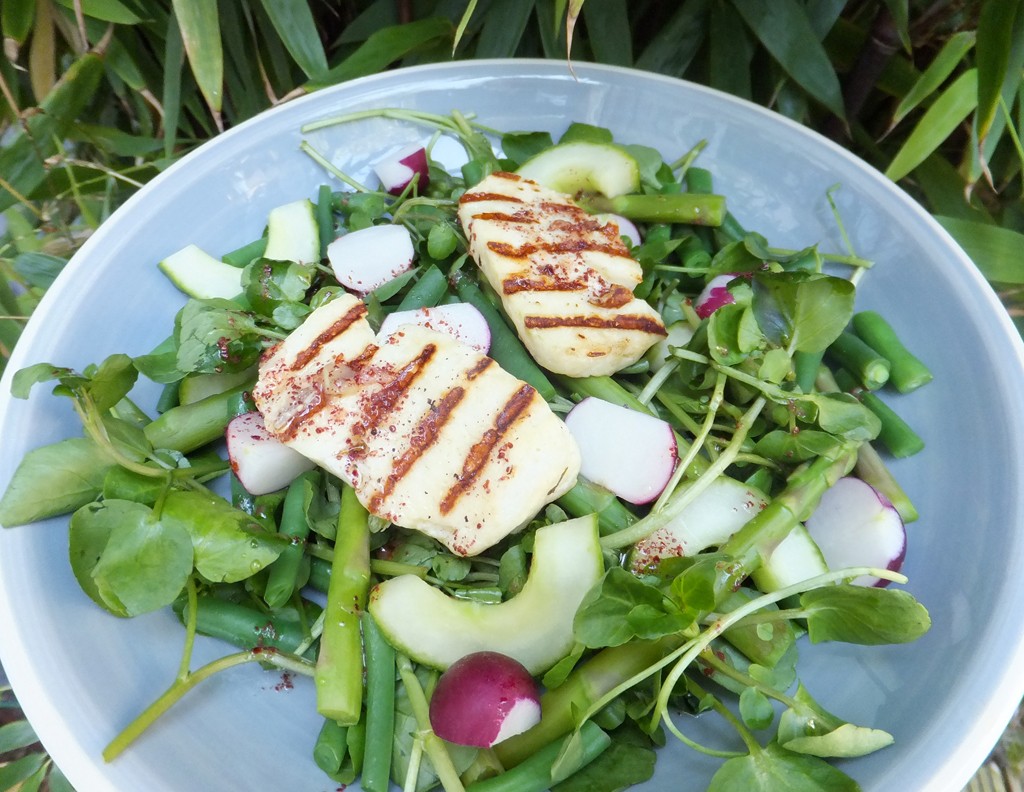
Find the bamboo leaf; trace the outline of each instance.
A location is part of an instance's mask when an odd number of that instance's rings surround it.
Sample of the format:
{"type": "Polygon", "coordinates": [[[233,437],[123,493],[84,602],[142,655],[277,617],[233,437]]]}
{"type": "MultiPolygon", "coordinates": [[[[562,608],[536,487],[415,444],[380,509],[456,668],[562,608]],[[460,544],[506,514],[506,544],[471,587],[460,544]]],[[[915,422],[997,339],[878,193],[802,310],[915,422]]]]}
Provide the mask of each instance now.
{"type": "Polygon", "coordinates": [[[977,83],[978,105],[978,137],[982,140],[987,136],[995,116],[1010,62],[1014,31],[1022,0],[984,0],[978,21],[976,57],[978,74],[977,83]]]}
{"type": "Polygon", "coordinates": [[[933,214],[947,216],[958,219],[973,220],[990,224],[994,222],[991,216],[983,206],[970,203],[970,196],[974,194],[964,189],[963,176],[949,160],[939,154],[933,154],[920,164],[914,171],[914,181],[924,194],[925,204],[933,214]]]}
{"type": "Polygon", "coordinates": [[[5,0],[0,6],[0,25],[3,31],[3,37],[14,41],[19,45],[23,44],[32,28],[36,13],[36,0],[5,0]]]}
{"type": "Polygon", "coordinates": [[[949,38],[909,92],[902,99],[894,112],[890,126],[890,130],[924,101],[936,92],[962,62],[975,43],[976,35],[973,31],[960,31],[949,38]]]}
{"type": "Polygon", "coordinates": [[[327,71],[328,67],[326,55],[318,33],[311,9],[307,0],[262,0],[263,7],[286,48],[298,65],[308,77],[314,77],[327,71]]]}
{"type": "Polygon", "coordinates": [[[706,22],[709,11],[710,0],[684,0],[675,13],[654,35],[637,59],[635,64],[637,68],[674,76],[682,76],[696,55],[706,36],[706,22]]]}
{"type": "Polygon", "coordinates": [[[759,0],[731,0],[734,6],[760,42],[791,78],[814,98],[840,118],[846,118],[840,84],[834,68],[824,48],[817,38],[804,7],[796,0],[773,0],[769,4],[759,0]]]}
{"type": "MultiPolygon", "coordinates": [[[[133,9],[118,0],[80,0],[83,16],[116,24],[135,25],[144,21],[133,9]]],[[[70,10],[75,11],[75,0],[55,0],[62,6],[70,10]]]]}
{"type": "Polygon", "coordinates": [[[823,40],[839,19],[847,3],[847,0],[817,0],[808,4],[806,9],[808,20],[818,39],[823,40]]]}
{"type": "Polygon", "coordinates": [[[26,719],[8,723],[0,727],[0,755],[32,745],[39,741],[33,729],[26,719]]]}
{"type": "Polygon", "coordinates": [[[1024,247],[1024,234],[1010,229],[975,221],[943,216],[936,216],[936,220],[952,235],[974,262],[985,277],[995,283],[1019,285],[1024,283],[1024,261],[1019,253],[1024,247]]]}
{"type": "Polygon", "coordinates": [[[350,23],[345,28],[338,37],[337,42],[341,44],[358,43],[364,41],[373,33],[382,28],[399,24],[398,10],[393,0],[375,0],[350,23]]]}
{"type": "Polygon", "coordinates": [[[42,101],[56,83],[56,73],[55,28],[50,0],[38,0],[36,7],[36,14],[29,52],[29,76],[33,92],[37,103],[42,101]]]}
{"type": "Polygon", "coordinates": [[[383,29],[370,36],[367,41],[341,62],[320,77],[307,83],[305,88],[312,90],[381,71],[420,47],[453,37],[452,22],[439,16],[420,20],[383,29]]]}
{"type": "Polygon", "coordinates": [[[222,107],[223,57],[219,20],[216,3],[205,0],[172,0],[173,10],[179,24],[184,45],[193,74],[206,102],[218,123],[222,107]]]}
{"type": "Polygon", "coordinates": [[[452,50],[453,55],[457,48],[476,9],[478,0],[470,0],[464,13],[459,22],[455,33],[452,50]]]}
{"type": "Polygon", "coordinates": [[[565,42],[561,35],[561,18],[564,13],[565,0],[536,0],[535,4],[542,51],[544,57],[561,60],[567,57],[565,42]],[[560,5],[562,10],[557,10],[560,5]]]}
{"type": "Polygon", "coordinates": [[[904,48],[908,53],[912,51],[912,45],[909,32],[909,0],[885,0],[885,4],[891,16],[900,40],[904,48]]]}
{"type": "Polygon", "coordinates": [[[600,62],[630,67],[633,63],[632,34],[627,4],[626,0],[590,0],[583,6],[583,16],[588,36],[588,42],[596,60],[600,62]]]}
{"type": "Polygon", "coordinates": [[[569,0],[567,7],[565,28],[566,32],[566,37],[567,57],[571,60],[572,45],[576,23],[582,11],[585,0],[569,0]]]}
{"type": "Polygon", "coordinates": [[[162,103],[164,110],[163,147],[165,157],[171,157],[175,147],[181,107],[181,71],[184,64],[184,45],[177,19],[173,14],[168,17],[167,32],[165,38],[164,60],[165,64],[162,91],[162,103]]]}
{"type": "Polygon", "coordinates": [[[712,87],[746,98],[751,98],[750,66],[753,55],[753,49],[746,29],[741,18],[720,0],[716,0],[711,6],[710,16],[708,57],[709,63],[709,82],[712,87]]]}
{"type": "Polygon", "coordinates": [[[494,0],[487,12],[484,23],[478,36],[475,57],[480,58],[508,58],[515,55],[527,25],[534,10],[534,0],[494,0]]]}
{"type": "Polygon", "coordinates": [[[964,73],[940,95],[920,120],[897,153],[884,173],[888,178],[897,181],[905,176],[934,152],[971,113],[977,105],[977,69],[970,69],[964,73]]]}

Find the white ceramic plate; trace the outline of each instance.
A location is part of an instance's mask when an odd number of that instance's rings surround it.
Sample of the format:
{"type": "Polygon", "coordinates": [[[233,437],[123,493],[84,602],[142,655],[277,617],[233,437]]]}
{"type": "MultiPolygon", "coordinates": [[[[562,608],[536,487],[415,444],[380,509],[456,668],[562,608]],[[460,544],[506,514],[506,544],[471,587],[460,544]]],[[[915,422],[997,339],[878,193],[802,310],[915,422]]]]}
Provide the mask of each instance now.
{"type": "MultiPolygon", "coordinates": [[[[838,205],[858,254],[878,262],[862,284],[858,307],[881,309],[936,373],[935,384],[891,403],[924,435],[927,451],[892,466],[923,515],[910,529],[909,588],[932,611],[933,630],[914,645],[874,649],[825,645],[802,650],[803,680],[821,703],[845,719],[889,730],[897,744],[873,756],[842,764],[868,791],[960,790],[1004,729],[1024,689],[1024,568],[1022,466],[1024,355],[1019,339],[989,287],[949,237],[905,194],[844,150],[770,112],[700,87],[639,72],[577,64],[575,80],[560,62],[461,62],[389,73],[339,86],[280,107],[213,140],[153,181],[117,212],[76,255],[34,315],[0,386],[1,488],[26,450],[79,432],[69,406],[38,387],[28,402],[9,399],[10,375],[38,360],[79,367],[119,351],[140,355],[164,337],[183,298],[156,270],[156,260],[190,242],[221,254],[259,235],[270,207],[314,194],[326,175],[298,150],[301,124],[338,112],[387,106],[471,112],[497,129],[564,129],[571,120],[609,126],[621,140],[656,146],[670,160],[707,138],[699,164],[712,169],[738,220],[778,245],[843,250],[824,194],[838,182],[838,205]]],[[[2,660],[24,709],[58,764],[82,792],[289,789],[317,792],[334,789],[310,760],[319,721],[305,679],[282,691],[279,676],[248,667],[219,675],[188,696],[122,757],[107,766],[99,755],[104,745],[171,682],[180,657],[182,630],[167,612],[123,622],[102,612],[80,592],[66,558],[66,519],[0,532],[0,621],[2,660]]],[[[423,130],[395,122],[377,121],[318,132],[310,139],[350,172],[361,173],[382,150],[423,137],[423,130]]],[[[702,790],[717,763],[678,745],[663,752],[650,789],[702,790]]],[[[723,731],[706,718],[682,726],[710,743],[723,731]]],[[[204,640],[197,651],[197,664],[225,652],[224,645],[204,640]]]]}

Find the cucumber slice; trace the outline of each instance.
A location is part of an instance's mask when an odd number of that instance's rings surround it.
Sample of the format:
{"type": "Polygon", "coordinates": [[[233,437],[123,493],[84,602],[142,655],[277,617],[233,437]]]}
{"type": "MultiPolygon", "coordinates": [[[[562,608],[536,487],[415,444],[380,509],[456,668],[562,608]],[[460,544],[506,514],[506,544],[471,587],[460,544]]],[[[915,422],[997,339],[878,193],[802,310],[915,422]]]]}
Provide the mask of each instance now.
{"type": "Polygon", "coordinates": [[[768,499],[760,490],[725,476],[716,479],[669,523],[636,544],[630,551],[627,559],[629,568],[639,574],[668,557],[692,556],[710,547],[722,544],[767,505],[768,499]]]}
{"type": "Polygon", "coordinates": [[[258,373],[256,367],[238,372],[229,372],[205,374],[189,374],[180,381],[178,396],[180,404],[184,405],[200,401],[206,397],[222,393],[250,382],[255,382],[258,373]]]}
{"type": "Polygon", "coordinates": [[[571,195],[581,192],[597,192],[611,198],[628,193],[638,192],[640,188],[640,170],[636,159],[624,150],[616,145],[578,141],[560,144],[544,151],[526,161],[517,171],[518,175],[536,182],[550,189],[571,195]]]}
{"type": "Polygon", "coordinates": [[[604,570],[595,514],[540,528],[536,533],[532,564],[524,587],[514,598],[496,605],[451,598],[413,574],[387,579],[371,591],[368,607],[382,632],[393,645],[421,664],[444,669],[465,655],[479,651],[495,651],[516,659],[536,676],[565,656],[573,646],[573,618],[587,591],[600,580],[604,570]]]}
{"type": "Polygon", "coordinates": [[[242,270],[218,260],[195,245],[191,244],[167,257],[158,263],[158,267],[171,281],[179,289],[191,297],[199,299],[221,298],[230,299],[240,294],[243,290],[241,282],[242,270]]]}
{"type": "Polygon", "coordinates": [[[307,198],[273,208],[268,215],[267,247],[263,257],[278,261],[289,261],[306,264],[320,260],[320,235],[313,204],[307,198]]]}
{"type": "Polygon", "coordinates": [[[666,329],[667,335],[652,346],[645,355],[652,372],[656,372],[665,364],[669,357],[669,346],[677,347],[683,346],[691,340],[694,334],[693,328],[684,319],[670,324],[666,329]]]}
{"type": "Polygon", "coordinates": [[[762,566],[753,572],[751,576],[756,586],[764,592],[773,592],[829,571],[822,553],[806,528],[799,524],[772,552],[770,556],[763,559],[762,566]]]}

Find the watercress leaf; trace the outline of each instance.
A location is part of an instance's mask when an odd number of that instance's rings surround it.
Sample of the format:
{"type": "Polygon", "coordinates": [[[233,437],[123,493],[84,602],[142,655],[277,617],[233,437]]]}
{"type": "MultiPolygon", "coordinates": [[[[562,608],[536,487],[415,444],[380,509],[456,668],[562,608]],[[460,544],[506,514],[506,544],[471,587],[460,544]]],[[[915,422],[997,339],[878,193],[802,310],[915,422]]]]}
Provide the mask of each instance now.
{"type": "Polygon", "coordinates": [[[501,139],[501,149],[505,157],[511,160],[518,166],[531,157],[552,146],[554,142],[549,132],[511,132],[503,135],[501,139]]]}
{"type": "Polygon", "coordinates": [[[858,726],[847,723],[823,735],[816,735],[797,737],[782,743],[783,747],[794,752],[820,757],[840,757],[847,758],[863,756],[891,745],[894,741],[892,735],[883,730],[858,726]]]}
{"type": "Polygon", "coordinates": [[[690,559],[685,569],[676,575],[672,582],[672,591],[677,603],[683,608],[692,612],[705,612],[713,610],[716,605],[716,592],[720,587],[720,580],[728,575],[727,568],[731,559],[727,556],[717,553],[703,553],[690,559]]]}
{"type": "Polygon", "coordinates": [[[639,167],[639,172],[642,186],[658,191],[663,186],[659,175],[664,164],[661,154],[655,149],[647,146],[632,144],[628,144],[620,146],[635,159],[639,167]]]}
{"type": "Polygon", "coordinates": [[[782,349],[774,348],[768,350],[764,355],[758,369],[758,378],[776,384],[783,382],[793,371],[791,357],[782,349]]]}
{"type": "Polygon", "coordinates": [[[856,442],[864,442],[876,438],[881,428],[880,419],[869,409],[849,393],[821,393],[811,395],[807,398],[814,403],[817,411],[816,420],[821,429],[835,436],[856,442]]]}
{"type": "Polygon", "coordinates": [[[469,559],[456,557],[447,553],[439,553],[431,559],[431,567],[436,577],[443,581],[454,582],[464,580],[471,570],[471,563],[469,559]]]}
{"type": "Polygon", "coordinates": [[[232,301],[220,299],[194,300],[188,301],[179,313],[176,323],[178,327],[178,348],[176,354],[176,365],[183,372],[214,373],[224,371],[240,371],[254,364],[262,351],[261,335],[251,315],[241,309],[232,301]]]}
{"type": "Polygon", "coordinates": [[[312,266],[293,262],[259,258],[245,267],[242,274],[242,281],[245,297],[252,309],[263,316],[271,317],[276,307],[282,303],[302,301],[311,285],[313,270],[312,266]]]}
{"type": "Polygon", "coordinates": [[[500,558],[498,572],[498,583],[508,598],[520,592],[528,576],[526,553],[520,544],[514,544],[507,549],[500,558]]]}
{"type": "Polygon", "coordinates": [[[789,752],[774,742],[764,748],[742,757],[728,759],[714,775],[708,788],[708,792],[733,792],[738,789],[747,792],[859,792],[859,785],[841,771],[819,758],[789,752]]]}
{"type": "Polygon", "coordinates": [[[56,443],[39,447],[27,453],[20,462],[0,502],[0,524],[11,527],[74,511],[95,499],[100,493],[106,472],[114,465],[108,455],[89,438],[70,438],[56,443]]]}
{"type": "Polygon", "coordinates": [[[275,306],[270,317],[273,323],[282,330],[289,331],[293,330],[299,326],[312,311],[306,304],[299,302],[283,302],[275,306]]]}
{"type": "Polygon", "coordinates": [[[846,722],[826,710],[812,697],[802,683],[798,683],[796,692],[791,698],[791,706],[784,711],[780,717],[776,740],[781,744],[804,736],[820,736],[840,727],[846,722]]]}
{"type": "Polygon", "coordinates": [[[650,779],[653,775],[656,757],[655,751],[650,747],[614,738],[612,744],[594,760],[565,780],[560,782],[552,787],[552,792],[616,792],[650,779]]]}
{"type": "Polygon", "coordinates": [[[214,494],[191,491],[171,491],[165,499],[160,521],[172,526],[181,526],[190,535],[195,555],[195,568],[205,578],[213,582],[236,582],[248,578],[274,561],[289,543],[288,537],[270,533],[250,516],[214,494]]]}
{"type": "MultiPolygon", "coordinates": [[[[751,624],[742,621],[726,630],[723,636],[726,640],[754,662],[770,668],[783,657],[796,640],[796,634],[789,619],[771,623],[751,624]]],[[[730,612],[754,600],[761,595],[751,589],[743,587],[735,591],[729,592],[720,602],[718,607],[721,612],[730,612]]],[[[763,609],[764,614],[778,611],[778,606],[772,602],[763,609]]]]}
{"type": "Polygon", "coordinates": [[[576,642],[572,650],[545,673],[541,681],[545,688],[550,689],[557,687],[563,683],[569,676],[587,649],[583,644],[576,642]]]}
{"type": "Polygon", "coordinates": [[[739,303],[732,303],[719,308],[709,317],[707,325],[709,351],[715,360],[724,365],[736,365],[744,360],[763,343],[764,339],[753,313],[750,309],[739,303]]]}
{"type": "Polygon", "coordinates": [[[754,452],[770,459],[785,462],[800,462],[828,454],[838,447],[840,441],[830,434],[813,430],[801,429],[790,431],[780,429],[769,432],[758,439],[754,446],[754,452]]]}
{"type": "Polygon", "coordinates": [[[188,532],[176,525],[168,525],[157,519],[151,509],[137,502],[106,501],[91,515],[94,520],[102,520],[112,525],[106,545],[91,572],[99,593],[108,604],[117,603],[127,616],[134,616],[164,607],[172,603],[182,591],[193,567],[193,548],[188,532]]]}
{"type": "Polygon", "coordinates": [[[761,329],[772,343],[792,351],[816,352],[824,350],[840,335],[852,316],[855,286],[848,280],[829,275],[801,272],[759,272],[752,277],[753,295],[752,306],[761,329]]]}
{"type": "Polygon", "coordinates": [[[603,578],[584,598],[574,620],[574,635],[576,640],[591,648],[619,645],[641,634],[636,629],[642,630],[642,637],[657,637],[677,632],[692,623],[694,617],[681,614],[664,596],[658,588],[639,579],[621,567],[611,567],[603,578]]]}
{"type": "Polygon", "coordinates": [[[842,584],[814,589],[800,595],[801,606],[806,615],[808,634],[811,642],[838,641],[867,645],[875,645],[910,642],[922,636],[930,627],[930,618],[927,610],[911,595],[903,590],[842,584]]]}
{"type": "MultiPolygon", "coordinates": [[[[34,384],[55,380],[62,380],[78,376],[71,368],[58,367],[48,363],[39,363],[21,369],[14,374],[11,386],[11,393],[13,397],[23,399],[27,398],[34,384]]],[[[79,378],[83,383],[85,378],[79,378]]]]}
{"type": "Polygon", "coordinates": [[[756,730],[764,729],[771,725],[775,715],[775,711],[769,699],[759,689],[752,687],[746,687],[740,695],[739,702],[740,714],[745,724],[750,728],[756,730]]]}
{"type": "Polygon", "coordinates": [[[112,408],[125,397],[135,384],[138,374],[131,358],[124,354],[114,354],[102,361],[94,371],[88,372],[90,376],[87,388],[97,410],[103,412],[112,408]]]}
{"type": "Polygon", "coordinates": [[[613,143],[613,134],[609,129],[602,127],[582,122],[572,122],[560,138],[559,143],[564,143],[578,141],[605,144],[609,144],[613,143]]]}
{"type": "Polygon", "coordinates": [[[147,476],[116,465],[109,467],[103,480],[102,493],[104,498],[131,501],[148,505],[153,505],[167,486],[167,482],[164,478],[147,476]]]}
{"type": "Polygon", "coordinates": [[[380,302],[384,302],[390,299],[400,292],[416,275],[416,269],[410,269],[386,282],[371,292],[367,299],[375,300],[380,302]]]}
{"type": "Polygon", "coordinates": [[[714,275],[747,272],[751,272],[760,269],[763,263],[761,259],[751,253],[742,241],[727,243],[714,255],[710,264],[709,277],[714,275]]]}
{"type": "Polygon", "coordinates": [[[439,222],[431,225],[427,239],[427,249],[429,256],[439,261],[446,259],[455,251],[458,243],[458,236],[450,224],[446,222],[439,222]]]}
{"type": "Polygon", "coordinates": [[[112,501],[109,509],[105,504],[95,502],[84,505],[73,514],[69,522],[69,560],[72,571],[81,588],[94,602],[115,615],[126,618],[129,614],[121,602],[108,600],[101,590],[92,573],[102,557],[117,521],[117,517],[123,510],[122,505],[127,502],[112,501]]]}
{"type": "Polygon", "coordinates": [[[747,673],[754,679],[760,683],[776,690],[783,691],[789,690],[796,680],[796,667],[798,659],[798,642],[793,641],[771,667],[756,663],[751,663],[747,669],[747,673]]]}
{"type": "Polygon", "coordinates": [[[101,419],[107,435],[118,452],[135,461],[142,461],[151,453],[153,449],[142,428],[126,420],[104,415],[101,419]]]}
{"type": "Polygon", "coordinates": [[[177,366],[177,341],[175,336],[171,336],[163,341],[148,354],[138,356],[133,359],[134,366],[142,375],[159,384],[169,384],[180,380],[186,375],[177,366]]]}

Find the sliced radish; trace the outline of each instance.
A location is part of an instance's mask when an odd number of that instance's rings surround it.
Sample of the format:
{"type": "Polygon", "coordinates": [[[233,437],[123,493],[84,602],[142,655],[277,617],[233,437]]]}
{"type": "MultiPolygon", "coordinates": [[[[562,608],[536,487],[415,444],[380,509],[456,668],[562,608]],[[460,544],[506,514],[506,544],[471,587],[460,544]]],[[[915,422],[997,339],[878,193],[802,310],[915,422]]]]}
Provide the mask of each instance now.
{"type": "Polygon", "coordinates": [[[410,234],[404,226],[392,224],[372,226],[348,233],[334,240],[327,248],[327,257],[340,284],[360,294],[366,294],[405,272],[411,267],[414,256],[414,247],[410,234]]]}
{"type": "Polygon", "coordinates": [[[736,274],[723,274],[712,278],[694,301],[694,308],[698,316],[702,319],[706,318],[722,306],[734,303],[735,299],[726,286],[735,278],[736,274]]]}
{"type": "MultiPolygon", "coordinates": [[[[837,570],[848,567],[867,566],[897,571],[902,567],[906,550],[906,534],[904,524],[897,511],[885,496],[863,481],[854,477],[844,477],[827,490],[806,525],[811,537],[820,549],[830,570],[837,570]]],[[[863,575],[852,580],[854,584],[868,586],[885,586],[890,582],[874,576],[863,575]]]]}
{"type": "Polygon", "coordinates": [[[619,231],[619,235],[627,238],[633,247],[641,245],[642,239],[638,227],[629,219],[620,215],[612,213],[603,213],[596,215],[596,218],[603,223],[614,223],[617,227],[619,231]]]}
{"type": "Polygon", "coordinates": [[[415,190],[422,195],[426,190],[429,183],[429,169],[426,151],[422,145],[414,144],[403,149],[379,162],[374,166],[374,170],[380,181],[383,188],[392,195],[400,195],[408,186],[415,176],[419,176],[415,190]]]}
{"type": "Polygon", "coordinates": [[[302,473],[315,467],[314,463],[273,436],[265,426],[262,416],[257,412],[249,412],[233,418],[227,426],[226,435],[228,457],[232,469],[246,490],[253,495],[262,495],[282,489],[302,473]]]}
{"type": "Polygon", "coordinates": [[[488,353],[491,340],[490,329],[484,316],[477,308],[468,303],[452,303],[436,306],[395,312],[386,316],[380,327],[379,337],[387,337],[406,324],[414,324],[441,332],[445,332],[484,355],[488,353]]]}
{"type": "Polygon", "coordinates": [[[575,406],[567,415],[565,421],[581,452],[581,476],[603,486],[631,503],[644,504],[656,499],[670,479],[678,458],[675,436],[669,424],[655,417],[593,397],[588,397],[575,406]]]}
{"type": "Polygon", "coordinates": [[[525,731],[540,721],[541,714],[538,685],[523,665],[508,656],[493,651],[483,651],[464,656],[448,668],[440,677],[431,697],[429,711],[431,726],[436,735],[449,742],[476,747],[488,748],[514,735],[525,731]]]}

